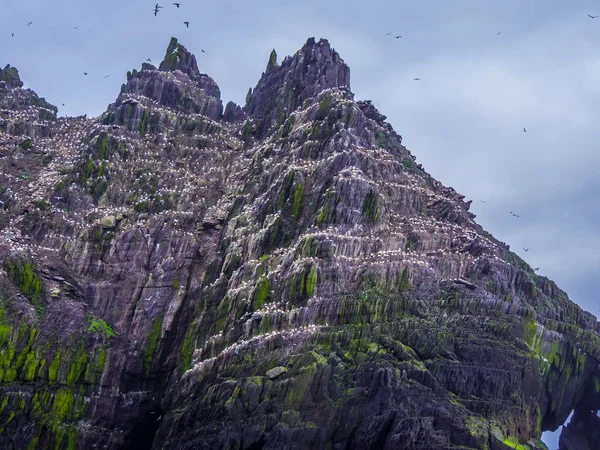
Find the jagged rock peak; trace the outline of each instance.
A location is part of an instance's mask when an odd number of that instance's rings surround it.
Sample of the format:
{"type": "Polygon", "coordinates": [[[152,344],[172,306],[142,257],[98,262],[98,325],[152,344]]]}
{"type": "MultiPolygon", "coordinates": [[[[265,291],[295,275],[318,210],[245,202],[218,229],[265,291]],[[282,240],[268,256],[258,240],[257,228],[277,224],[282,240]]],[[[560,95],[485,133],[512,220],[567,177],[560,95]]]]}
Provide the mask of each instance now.
{"type": "Polygon", "coordinates": [[[267,67],[255,88],[249,92],[245,108],[247,113],[262,122],[262,126],[265,130],[275,117],[280,118],[288,115],[301,105],[306,99],[316,97],[320,92],[332,88],[350,90],[350,70],[339,55],[330,45],[326,39],[320,39],[317,43],[314,37],[308,39],[302,48],[293,56],[286,57],[281,64],[277,66],[277,56],[274,49],[271,53],[267,67]]]}
{"type": "Polygon", "coordinates": [[[6,83],[9,88],[19,88],[23,87],[23,83],[20,79],[18,71],[15,67],[11,67],[8,63],[4,69],[0,69],[0,80],[6,83]]]}
{"type": "Polygon", "coordinates": [[[176,38],[172,37],[168,47],[164,58],[159,67],[159,70],[164,71],[172,71],[179,70],[189,75],[193,79],[199,77],[200,74],[195,56],[186,49],[183,45],[179,44],[176,38]]]}
{"type": "Polygon", "coordinates": [[[277,67],[277,54],[275,50],[276,49],[273,49],[270,55],[270,57],[266,68],[266,72],[268,72],[273,69],[277,67]]]}

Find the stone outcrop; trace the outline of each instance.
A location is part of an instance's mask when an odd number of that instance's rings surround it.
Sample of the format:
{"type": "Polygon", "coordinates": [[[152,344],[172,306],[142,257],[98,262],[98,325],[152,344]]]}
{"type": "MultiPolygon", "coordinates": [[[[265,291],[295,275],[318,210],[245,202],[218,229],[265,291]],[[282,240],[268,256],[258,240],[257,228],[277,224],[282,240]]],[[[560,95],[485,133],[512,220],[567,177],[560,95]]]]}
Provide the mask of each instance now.
{"type": "Polygon", "coordinates": [[[195,57],[173,39],[159,68],[148,64],[130,74],[118,97],[100,118],[47,118],[45,133],[38,133],[39,111],[22,116],[22,98],[38,98],[14,81],[0,83],[0,101],[14,125],[18,114],[27,135],[0,128],[0,380],[0,448],[131,449],[135,448],[348,449],[544,449],[539,437],[544,430],[555,430],[576,410],[561,438],[561,448],[597,448],[597,412],[600,407],[600,326],[596,318],[571,302],[566,294],[478,225],[463,196],[433,179],[402,144],[402,139],[371,102],[353,100],[348,68],[327,41],[310,39],[297,54],[278,63],[274,50],[261,78],[242,108],[230,102],[223,111],[217,84],[199,71],[195,57]]]}
{"type": "Polygon", "coordinates": [[[263,137],[272,129],[280,126],[292,112],[302,105],[304,101],[315,98],[322,91],[332,88],[340,88],[349,92],[350,86],[350,72],[349,68],[325,38],[316,42],[314,38],[310,38],[298,53],[292,57],[286,57],[281,64],[277,66],[277,55],[273,49],[266,69],[257,85],[251,92],[244,109],[258,124],[256,133],[257,137],[263,137]]]}

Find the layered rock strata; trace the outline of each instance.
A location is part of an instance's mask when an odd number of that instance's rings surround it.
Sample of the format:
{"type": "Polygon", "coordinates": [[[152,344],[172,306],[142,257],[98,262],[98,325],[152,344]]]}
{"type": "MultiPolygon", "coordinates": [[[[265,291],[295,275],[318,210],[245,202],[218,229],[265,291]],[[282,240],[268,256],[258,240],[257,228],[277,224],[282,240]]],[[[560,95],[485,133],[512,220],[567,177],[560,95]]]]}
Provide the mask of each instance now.
{"type": "Polygon", "coordinates": [[[278,63],[275,51],[243,108],[231,102],[223,109],[219,88],[209,76],[200,73],[195,57],[173,38],[158,69],[148,63],[129,73],[116,102],[99,118],[56,118],[57,109],[23,88],[14,67],[0,72],[0,267],[0,448],[89,448],[394,449],[542,449],[541,432],[558,428],[575,408],[575,412],[561,439],[563,448],[598,449],[596,413],[600,407],[600,324],[564,293],[476,223],[463,196],[432,178],[402,144],[402,139],[371,102],[354,100],[348,67],[326,40],[309,39],[297,54],[278,63]]]}

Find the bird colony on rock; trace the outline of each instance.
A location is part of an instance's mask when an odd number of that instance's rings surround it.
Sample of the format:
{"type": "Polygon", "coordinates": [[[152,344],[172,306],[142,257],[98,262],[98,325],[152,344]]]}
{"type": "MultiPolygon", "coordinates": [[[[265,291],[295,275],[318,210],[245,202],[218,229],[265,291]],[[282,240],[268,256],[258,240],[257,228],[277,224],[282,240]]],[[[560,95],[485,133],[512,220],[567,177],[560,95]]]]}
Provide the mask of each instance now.
{"type": "Polygon", "coordinates": [[[357,101],[350,89],[350,69],[326,40],[309,39],[297,53],[279,63],[274,50],[256,87],[250,90],[244,107],[222,103],[217,83],[198,69],[196,58],[173,38],[158,68],[149,63],[129,73],[118,97],[99,118],[56,117],[57,109],[23,86],[15,69],[7,65],[0,79],[0,448],[356,449],[542,449],[541,432],[556,429],[576,410],[561,439],[564,448],[598,449],[600,394],[600,324],[564,293],[476,223],[463,196],[432,178],[402,144],[401,138],[370,101],[357,101]]]}

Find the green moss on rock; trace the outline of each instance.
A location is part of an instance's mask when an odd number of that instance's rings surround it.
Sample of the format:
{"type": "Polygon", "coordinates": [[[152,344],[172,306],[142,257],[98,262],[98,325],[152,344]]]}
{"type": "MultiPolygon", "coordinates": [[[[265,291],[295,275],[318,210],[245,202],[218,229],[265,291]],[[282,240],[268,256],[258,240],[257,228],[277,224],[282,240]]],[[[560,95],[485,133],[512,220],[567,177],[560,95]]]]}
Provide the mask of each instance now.
{"type": "Polygon", "coordinates": [[[265,275],[258,280],[253,296],[252,305],[254,311],[261,309],[264,304],[268,296],[269,290],[269,284],[268,279],[265,275]]]}

